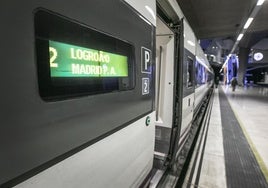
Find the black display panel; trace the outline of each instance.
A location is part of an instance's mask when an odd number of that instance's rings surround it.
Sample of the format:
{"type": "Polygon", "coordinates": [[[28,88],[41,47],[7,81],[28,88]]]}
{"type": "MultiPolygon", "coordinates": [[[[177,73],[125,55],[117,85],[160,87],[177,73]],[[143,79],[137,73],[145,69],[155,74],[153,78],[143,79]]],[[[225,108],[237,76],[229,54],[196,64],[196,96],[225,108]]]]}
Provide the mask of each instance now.
{"type": "Polygon", "coordinates": [[[37,60],[39,89],[40,95],[44,100],[60,100],[72,97],[109,92],[130,90],[134,88],[135,79],[134,72],[135,65],[134,56],[134,47],[129,43],[101,32],[77,22],[51,12],[44,10],[38,10],[35,14],[36,56],[37,60]]]}

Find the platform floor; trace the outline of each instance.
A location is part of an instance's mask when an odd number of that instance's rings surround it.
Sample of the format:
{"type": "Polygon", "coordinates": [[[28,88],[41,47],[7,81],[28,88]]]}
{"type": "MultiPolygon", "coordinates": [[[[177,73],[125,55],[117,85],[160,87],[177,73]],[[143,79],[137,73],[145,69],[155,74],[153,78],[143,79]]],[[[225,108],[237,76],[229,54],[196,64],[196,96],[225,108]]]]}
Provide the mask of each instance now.
{"type": "Polygon", "coordinates": [[[268,88],[254,87],[237,88],[234,93],[228,86],[219,86],[214,93],[213,104],[210,121],[208,128],[207,138],[204,151],[200,174],[196,176],[199,180],[186,180],[187,184],[183,187],[217,188],[222,188],[226,187],[231,188],[247,187],[262,188],[268,188],[268,102],[268,88]],[[198,185],[194,182],[198,182],[198,185]]]}

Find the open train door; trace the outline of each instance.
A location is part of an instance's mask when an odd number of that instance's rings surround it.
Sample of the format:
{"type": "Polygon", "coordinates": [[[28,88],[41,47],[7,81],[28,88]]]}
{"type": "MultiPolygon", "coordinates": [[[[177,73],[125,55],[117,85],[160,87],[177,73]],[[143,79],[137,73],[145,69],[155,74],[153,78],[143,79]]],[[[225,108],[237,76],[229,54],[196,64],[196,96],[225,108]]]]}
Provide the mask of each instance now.
{"type": "Polygon", "coordinates": [[[170,148],[170,140],[172,131],[173,123],[173,112],[174,80],[174,60],[175,34],[158,16],[157,20],[156,39],[156,133],[155,150],[155,154],[156,164],[157,168],[162,169],[166,160],[167,160],[170,148]]]}
{"type": "Polygon", "coordinates": [[[181,38],[179,30],[180,26],[178,17],[176,24],[169,24],[161,12],[158,12],[156,32],[156,101],[155,105],[156,111],[156,130],[155,141],[154,164],[153,174],[155,174],[150,185],[154,184],[163,185],[163,182],[166,182],[166,178],[170,172],[172,164],[172,159],[176,154],[177,147],[175,146],[180,134],[180,126],[181,118],[179,114],[181,114],[181,91],[182,93],[181,84],[182,81],[179,75],[179,70],[182,66],[179,66],[180,58],[180,42],[181,38]]]}
{"type": "Polygon", "coordinates": [[[189,41],[195,41],[194,34],[185,20],[178,17],[174,19],[167,19],[164,12],[161,11],[163,7],[158,9],[158,14],[156,32],[156,129],[154,161],[154,173],[156,174],[153,179],[153,182],[160,182],[157,184],[163,186],[174,183],[178,180],[184,162],[181,163],[180,159],[184,158],[184,147],[189,135],[193,115],[194,99],[194,77],[193,77],[195,57],[195,49],[194,44],[190,44],[189,41]]]}

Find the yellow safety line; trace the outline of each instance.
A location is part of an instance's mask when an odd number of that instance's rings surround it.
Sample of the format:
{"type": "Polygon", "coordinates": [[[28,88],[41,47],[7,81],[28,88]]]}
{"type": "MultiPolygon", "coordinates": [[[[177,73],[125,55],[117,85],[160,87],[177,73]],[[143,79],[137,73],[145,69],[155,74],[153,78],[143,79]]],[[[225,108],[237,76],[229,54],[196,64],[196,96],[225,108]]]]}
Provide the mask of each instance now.
{"type": "Polygon", "coordinates": [[[233,108],[231,103],[229,99],[226,94],[225,94],[228,100],[232,110],[234,112],[236,119],[237,119],[240,126],[249,144],[251,149],[252,149],[253,153],[254,154],[257,161],[260,167],[262,172],[265,177],[267,184],[268,182],[268,170],[263,160],[257,150],[255,146],[247,132],[243,124],[238,115],[233,108]]]}

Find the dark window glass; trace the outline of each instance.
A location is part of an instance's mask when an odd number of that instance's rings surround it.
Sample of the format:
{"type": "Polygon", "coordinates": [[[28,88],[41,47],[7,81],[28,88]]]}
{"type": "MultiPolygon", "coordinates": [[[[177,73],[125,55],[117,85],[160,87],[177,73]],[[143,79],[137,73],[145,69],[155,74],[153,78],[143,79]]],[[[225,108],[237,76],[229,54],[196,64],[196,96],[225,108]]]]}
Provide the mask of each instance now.
{"type": "Polygon", "coordinates": [[[196,78],[195,76],[196,80],[196,85],[197,87],[206,83],[207,77],[207,71],[203,65],[197,62],[196,63],[195,68],[196,68],[195,72],[196,76],[195,74],[196,78]]]}
{"type": "Polygon", "coordinates": [[[187,59],[187,87],[192,87],[193,85],[193,59],[189,57],[187,59]]]}
{"type": "Polygon", "coordinates": [[[129,90],[134,88],[134,46],[126,42],[69,19],[44,10],[40,10],[35,13],[36,52],[37,58],[39,85],[40,96],[45,100],[60,100],[72,97],[102,93],[129,90]]]}

